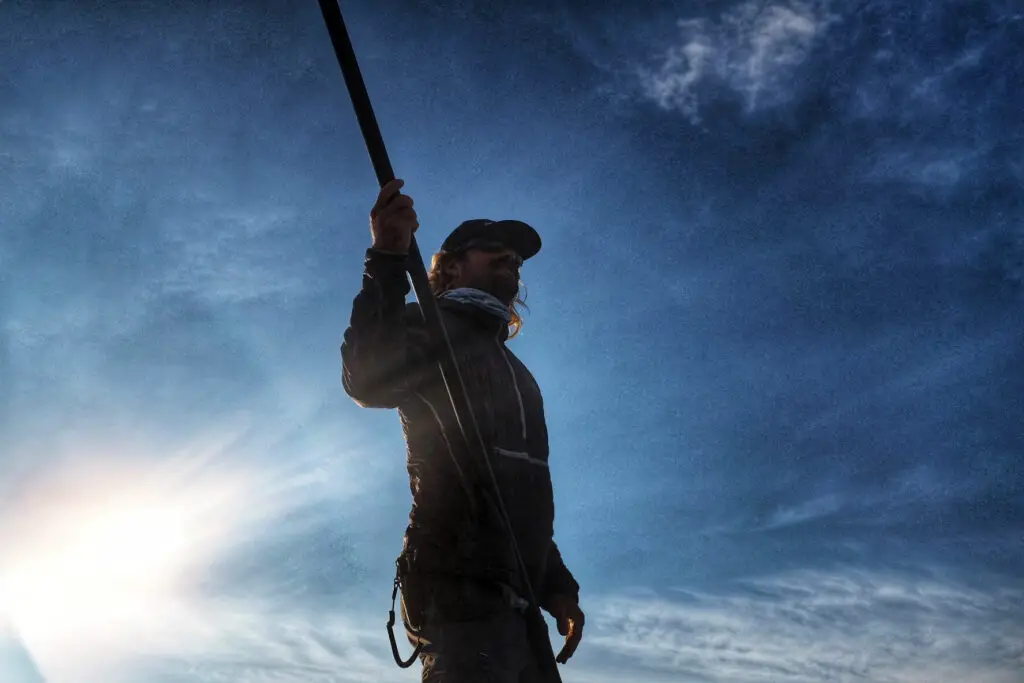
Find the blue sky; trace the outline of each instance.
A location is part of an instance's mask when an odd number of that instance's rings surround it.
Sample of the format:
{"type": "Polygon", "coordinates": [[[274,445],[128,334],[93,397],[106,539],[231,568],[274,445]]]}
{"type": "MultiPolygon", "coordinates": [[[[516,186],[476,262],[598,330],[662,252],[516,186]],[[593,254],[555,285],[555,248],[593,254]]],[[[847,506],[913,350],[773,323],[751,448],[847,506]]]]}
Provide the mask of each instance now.
{"type": "MultiPolygon", "coordinates": [[[[838,681],[1007,683],[1024,680],[1024,469],[1024,230],[1021,94],[1024,17],[1010,0],[965,4],[870,1],[607,2],[439,3],[353,0],[342,5],[394,166],[417,204],[425,253],[465,217],[518,218],[538,226],[545,249],[523,269],[531,312],[513,348],[533,370],[546,396],[556,495],[556,537],[581,586],[587,633],[563,680],[729,683],[838,681]]],[[[392,663],[384,629],[392,571],[410,502],[398,416],[356,407],[342,392],[338,348],[357,288],[376,184],[316,3],[33,3],[0,3],[0,620],[0,678],[6,683],[294,683],[419,680],[392,663]]]]}

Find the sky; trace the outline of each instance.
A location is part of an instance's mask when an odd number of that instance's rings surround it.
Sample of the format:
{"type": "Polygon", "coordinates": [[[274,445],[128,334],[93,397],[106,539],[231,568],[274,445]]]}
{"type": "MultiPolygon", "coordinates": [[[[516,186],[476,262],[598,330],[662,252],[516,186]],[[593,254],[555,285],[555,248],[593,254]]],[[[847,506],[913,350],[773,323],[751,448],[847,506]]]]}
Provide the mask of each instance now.
{"type": "MultiPolygon", "coordinates": [[[[511,347],[533,371],[545,395],[556,502],[556,540],[579,583],[587,621],[582,646],[562,672],[565,682],[806,683],[822,681],[1019,683],[1024,680],[1024,129],[1024,15],[1014,0],[962,3],[863,0],[435,2],[347,0],[341,4],[395,171],[417,204],[420,246],[427,255],[464,218],[520,218],[538,227],[545,246],[522,270],[530,311],[511,347]]],[[[393,570],[411,503],[398,415],[356,406],[341,388],[339,346],[359,284],[376,181],[316,2],[37,2],[6,0],[0,3],[0,674],[2,683],[333,683],[418,681],[393,663],[385,629],[393,570]]]]}

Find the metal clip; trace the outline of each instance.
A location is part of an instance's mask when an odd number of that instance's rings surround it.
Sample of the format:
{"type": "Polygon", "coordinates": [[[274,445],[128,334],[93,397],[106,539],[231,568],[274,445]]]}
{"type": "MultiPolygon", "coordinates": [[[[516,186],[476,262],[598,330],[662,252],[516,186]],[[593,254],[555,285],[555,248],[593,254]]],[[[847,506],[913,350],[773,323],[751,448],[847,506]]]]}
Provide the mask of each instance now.
{"type": "Polygon", "coordinates": [[[399,569],[396,574],[393,584],[392,601],[387,624],[387,629],[393,656],[397,665],[402,668],[409,668],[415,661],[422,649],[422,643],[418,643],[408,660],[403,661],[399,653],[394,633],[394,626],[396,621],[395,606],[400,587],[401,582],[399,569]]]}

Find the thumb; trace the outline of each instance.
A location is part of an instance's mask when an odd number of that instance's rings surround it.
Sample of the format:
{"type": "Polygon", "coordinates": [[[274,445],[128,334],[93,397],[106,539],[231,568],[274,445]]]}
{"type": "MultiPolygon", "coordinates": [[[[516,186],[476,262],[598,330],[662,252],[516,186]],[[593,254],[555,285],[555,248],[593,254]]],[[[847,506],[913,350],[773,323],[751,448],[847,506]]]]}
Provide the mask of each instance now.
{"type": "Polygon", "coordinates": [[[564,616],[560,616],[557,620],[557,628],[560,635],[564,636],[568,635],[569,629],[569,619],[564,616]]]}

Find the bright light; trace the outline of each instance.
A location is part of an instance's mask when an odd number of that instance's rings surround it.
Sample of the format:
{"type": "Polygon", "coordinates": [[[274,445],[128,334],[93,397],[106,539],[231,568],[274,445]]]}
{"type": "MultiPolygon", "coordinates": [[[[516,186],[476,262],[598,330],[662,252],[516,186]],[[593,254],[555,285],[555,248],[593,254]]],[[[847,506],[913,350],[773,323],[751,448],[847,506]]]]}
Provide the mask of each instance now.
{"type": "Polygon", "coordinates": [[[115,500],[91,506],[86,502],[52,521],[48,533],[32,542],[34,552],[15,560],[0,579],[5,603],[19,631],[37,634],[44,630],[76,628],[85,618],[103,623],[104,616],[123,618],[145,610],[154,597],[172,590],[190,550],[185,537],[185,511],[168,502],[148,503],[129,499],[115,500]]]}
{"type": "Polygon", "coordinates": [[[0,620],[9,620],[49,680],[83,680],[72,671],[137,654],[155,653],[178,645],[196,625],[187,603],[201,572],[241,535],[253,518],[253,480],[237,473],[215,472],[207,467],[138,466],[127,459],[121,462],[89,463],[33,486],[31,497],[6,506],[0,519],[0,620]]]}

